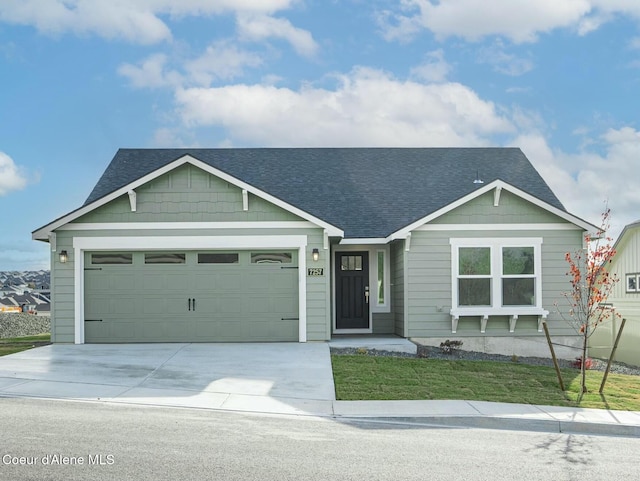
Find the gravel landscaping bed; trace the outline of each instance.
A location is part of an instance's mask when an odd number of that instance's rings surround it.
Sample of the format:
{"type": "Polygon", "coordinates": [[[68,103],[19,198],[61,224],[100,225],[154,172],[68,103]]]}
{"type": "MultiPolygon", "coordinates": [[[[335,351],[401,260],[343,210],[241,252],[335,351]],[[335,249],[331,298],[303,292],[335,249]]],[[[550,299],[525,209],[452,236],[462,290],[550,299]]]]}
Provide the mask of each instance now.
{"type": "MultiPolygon", "coordinates": [[[[553,361],[549,358],[531,357],[517,357],[516,361],[512,356],[482,353],[473,351],[455,350],[450,353],[446,353],[437,347],[419,345],[417,355],[412,354],[370,349],[346,348],[331,348],[331,354],[340,355],[356,355],[385,356],[409,358],[423,358],[447,360],[489,361],[506,362],[515,362],[525,364],[553,367],[553,361]]],[[[613,363],[610,372],[615,373],[640,376],[640,368],[620,363],[613,363]]],[[[592,363],[591,370],[605,371],[606,367],[606,360],[592,359],[592,363]]],[[[576,368],[571,361],[558,359],[558,362],[561,368],[576,368]]]]}
{"type": "Polygon", "coordinates": [[[34,315],[22,313],[0,313],[0,339],[28,336],[50,332],[50,316],[34,315]]]}

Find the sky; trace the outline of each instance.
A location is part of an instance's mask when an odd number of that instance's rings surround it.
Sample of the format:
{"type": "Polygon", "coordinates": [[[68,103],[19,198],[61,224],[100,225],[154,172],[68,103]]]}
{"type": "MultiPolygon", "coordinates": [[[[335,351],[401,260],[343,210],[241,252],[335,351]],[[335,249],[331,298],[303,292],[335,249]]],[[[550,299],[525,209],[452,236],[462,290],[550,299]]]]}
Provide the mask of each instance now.
{"type": "Polygon", "coordinates": [[[31,232],[82,205],[118,148],[189,147],[520,147],[570,212],[598,226],[605,207],[612,209],[611,234],[615,239],[624,225],[640,219],[640,4],[639,0],[211,0],[0,0],[0,271],[49,268],[48,244],[31,240],[31,232]]]}

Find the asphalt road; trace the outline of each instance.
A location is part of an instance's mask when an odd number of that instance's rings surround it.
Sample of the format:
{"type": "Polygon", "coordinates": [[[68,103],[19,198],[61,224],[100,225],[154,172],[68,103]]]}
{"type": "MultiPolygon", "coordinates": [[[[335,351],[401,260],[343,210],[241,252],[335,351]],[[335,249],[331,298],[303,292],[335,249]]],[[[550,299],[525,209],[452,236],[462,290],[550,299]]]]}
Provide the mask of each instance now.
{"type": "Polygon", "coordinates": [[[451,428],[369,422],[349,422],[314,418],[237,414],[202,410],[161,408],[58,401],[0,398],[0,480],[280,480],[431,480],[555,480],[637,480],[640,472],[640,438],[630,438],[451,428]]]}

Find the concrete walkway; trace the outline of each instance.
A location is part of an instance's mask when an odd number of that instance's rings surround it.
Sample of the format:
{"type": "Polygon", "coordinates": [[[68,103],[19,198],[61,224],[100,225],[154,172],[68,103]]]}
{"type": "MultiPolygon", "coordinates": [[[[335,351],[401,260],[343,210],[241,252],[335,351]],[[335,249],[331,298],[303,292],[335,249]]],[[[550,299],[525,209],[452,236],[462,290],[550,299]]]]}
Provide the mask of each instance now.
{"type": "Polygon", "coordinates": [[[449,401],[336,401],[330,362],[329,345],[325,343],[270,343],[266,344],[145,344],[123,345],[54,345],[37,348],[0,358],[0,397],[28,397],[205,409],[274,414],[329,417],[338,420],[363,419],[461,427],[474,427],[631,436],[640,437],[640,412],[617,411],[455,400],[449,401]]]}

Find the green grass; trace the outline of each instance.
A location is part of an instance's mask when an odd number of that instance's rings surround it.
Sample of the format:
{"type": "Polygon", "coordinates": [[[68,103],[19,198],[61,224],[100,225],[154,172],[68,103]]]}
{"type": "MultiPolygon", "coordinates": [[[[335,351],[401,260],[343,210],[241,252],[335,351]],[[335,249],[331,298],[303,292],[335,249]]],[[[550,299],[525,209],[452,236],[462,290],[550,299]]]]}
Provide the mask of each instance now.
{"type": "Polygon", "coordinates": [[[0,339],[0,356],[2,356],[19,352],[40,346],[50,344],[50,334],[48,333],[36,335],[13,338],[0,339]]]}
{"type": "Polygon", "coordinates": [[[361,355],[333,355],[332,360],[337,400],[470,400],[562,406],[572,406],[640,411],[640,376],[609,374],[602,398],[598,392],[603,373],[598,371],[587,371],[587,383],[590,392],[584,395],[581,402],[577,403],[580,382],[578,369],[563,369],[562,374],[567,391],[560,390],[554,368],[512,363],[481,361],[467,361],[380,357],[361,355]]]}

